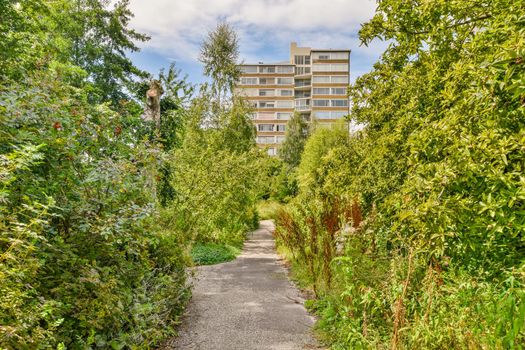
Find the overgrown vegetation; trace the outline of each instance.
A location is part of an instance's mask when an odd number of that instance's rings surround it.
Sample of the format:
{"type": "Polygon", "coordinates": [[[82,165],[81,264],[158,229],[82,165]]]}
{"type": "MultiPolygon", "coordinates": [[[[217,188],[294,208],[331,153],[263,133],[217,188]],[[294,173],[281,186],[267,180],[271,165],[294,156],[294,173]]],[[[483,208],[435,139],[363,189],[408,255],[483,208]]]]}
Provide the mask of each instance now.
{"type": "Polygon", "coordinates": [[[307,142],[298,170],[299,195],[279,214],[277,236],[292,263],[297,277],[314,291],[316,298],[312,305],[320,317],[318,327],[334,349],[521,349],[525,341],[524,249],[525,205],[524,167],[525,117],[525,3],[521,1],[433,1],[422,3],[386,0],[379,2],[376,16],[361,29],[360,36],[365,44],[376,38],[391,40],[390,46],[372,72],[359,78],[350,91],[353,104],[352,119],[365,125],[364,130],[345,136],[338,131],[318,130],[307,142]]]}
{"type": "Polygon", "coordinates": [[[140,119],[146,83],[146,74],[135,68],[124,53],[136,49],[135,41],[148,39],[128,28],[130,14],[127,1],[120,1],[110,7],[105,1],[52,1],[5,1],[0,3],[0,198],[0,348],[11,349],[69,348],[74,349],[130,349],[151,348],[172,333],[189,294],[184,268],[191,263],[189,253],[194,242],[237,243],[242,241],[244,232],[256,222],[255,205],[258,195],[256,189],[261,178],[255,175],[256,163],[265,159],[254,149],[253,129],[246,116],[247,110],[242,103],[224,98],[211,109],[204,87],[201,96],[192,99],[193,89],[173,67],[159,75],[164,94],[161,100],[161,130],[140,119]],[[205,127],[203,120],[215,120],[213,127],[205,127]]]}
{"type": "Polygon", "coordinates": [[[269,200],[262,200],[257,203],[257,207],[258,215],[261,220],[265,220],[276,219],[279,212],[282,208],[282,204],[281,203],[277,201],[272,199],[267,199],[269,200]]]}
{"type": "Polygon", "coordinates": [[[321,318],[318,327],[334,349],[519,349],[525,342],[525,242],[525,4],[524,0],[475,1],[435,0],[425,2],[380,0],[376,16],[361,28],[360,37],[365,44],[378,37],[392,42],[372,72],[360,77],[351,89],[353,121],[363,124],[365,129],[348,135],[345,126],[315,130],[308,140],[304,122],[297,114],[289,123],[280,159],[269,159],[255,147],[249,107],[231,91],[239,76],[237,34],[224,22],[206,37],[200,57],[211,83],[194,90],[173,66],[158,75],[162,87],[160,128],[141,120],[143,98],[151,77],[134,66],[126,55],[147,37],[130,29],[128,1],[56,1],[0,1],[0,347],[8,349],[129,349],[152,348],[172,333],[189,294],[185,272],[187,265],[223,262],[236,256],[246,233],[258,223],[257,202],[262,198],[276,201],[258,207],[263,218],[277,217],[277,239],[302,285],[311,289],[316,298],[309,304],[321,318]],[[276,202],[288,202],[283,210],[276,202]]]}

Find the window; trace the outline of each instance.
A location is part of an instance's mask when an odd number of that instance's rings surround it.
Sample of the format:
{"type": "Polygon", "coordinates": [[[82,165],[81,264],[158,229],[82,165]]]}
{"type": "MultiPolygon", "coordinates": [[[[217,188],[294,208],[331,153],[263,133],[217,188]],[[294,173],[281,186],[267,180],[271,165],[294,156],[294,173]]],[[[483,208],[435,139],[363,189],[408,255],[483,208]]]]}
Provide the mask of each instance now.
{"type": "Polygon", "coordinates": [[[331,82],[334,83],[344,83],[348,84],[348,76],[332,76],[331,78],[331,82]]]}
{"type": "Polygon", "coordinates": [[[259,112],[258,115],[257,119],[262,120],[269,120],[274,119],[274,113],[263,113],[259,112]]]}
{"type": "Polygon", "coordinates": [[[348,64],[314,64],[312,70],[315,72],[343,72],[348,71],[348,64]]]}
{"type": "Polygon", "coordinates": [[[282,101],[277,101],[276,103],[276,107],[279,108],[293,108],[293,101],[289,101],[286,100],[282,101]]]}
{"type": "Polygon", "coordinates": [[[320,107],[328,107],[329,105],[330,100],[313,100],[313,106],[320,107]]]}
{"type": "Polygon", "coordinates": [[[297,80],[295,84],[296,87],[310,86],[311,85],[311,81],[309,80],[297,80]]]}
{"type": "Polygon", "coordinates": [[[295,98],[307,98],[311,96],[310,92],[308,91],[297,91],[295,94],[295,98]]]}
{"type": "Polygon", "coordinates": [[[313,78],[313,82],[316,83],[343,83],[348,84],[348,76],[346,75],[342,75],[340,76],[314,76],[313,78]]]}
{"type": "Polygon", "coordinates": [[[316,95],[329,95],[330,93],[330,88],[313,88],[313,94],[316,95]]]}
{"type": "Polygon", "coordinates": [[[309,67],[296,67],[295,70],[295,74],[298,75],[310,74],[311,72],[311,68],[309,67]]]}
{"type": "Polygon", "coordinates": [[[263,132],[269,132],[273,131],[274,127],[274,125],[272,124],[258,124],[258,131],[263,132]]]}
{"type": "Polygon", "coordinates": [[[274,96],[275,94],[274,90],[272,89],[260,89],[259,92],[259,96],[274,96]]]}
{"type": "Polygon", "coordinates": [[[276,131],[281,132],[285,132],[286,130],[286,125],[284,124],[276,124],[276,131]]]}
{"type": "Polygon", "coordinates": [[[315,113],[315,117],[318,119],[331,119],[331,113],[328,111],[320,111],[315,113]]]}
{"type": "Polygon", "coordinates": [[[258,136],[256,141],[260,144],[270,144],[275,143],[275,139],[274,136],[258,136]]]}
{"type": "Polygon", "coordinates": [[[295,56],[294,57],[294,63],[297,65],[309,65],[310,63],[310,56],[297,55],[295,56]]]}
{"type": "Polygon", "coordinates": [[[346,95],[346,89],[344,88],[332,88],[331,91],[332,91],[332,95],[346,95]]]}
{"type": "Polygon", "coordinates": [[[336,72],[343,72],[348,71],[348,64],[344,64],[344,63],[342,64],[332,64],[331,67],[331,71],[336,72]]]}
{"type": "Polygon", "coordinates": [[[315,113],[315,117],[318,119],[340,119],[344,118],[347,114],[346,112],[340,111],[318,111],[316,112],[315,113]]]}
{"type": "Polygon", "coordinates": [[[235,91],[236,94],[242,96],[258,96],[258,89],[252,88],[236,88],[235,91]]]}
{"type": "Polygon", "coordinates": [[[317,72],[326,72],[330,71],[331,64],[314,64],[312,68],[312,71],[317,72]]]}
{"type": "Polygon", "coordinates": [[[257,73],[257,66],[241,66],[240,69],[242,73],[257,73]]]}
{"type": "Polygon", "coordinates": [[[312,56],[314,60],[320,60],[318,59],[325,60],[326,60],[330,58],[330,53],[328,52],[314,52],[312,56]]]}
{"type": "Polygon", "coordinates": [[[256,85],[257,83],[257,78],[252,78],[242,77],[241,80],[241,85],[256,85]]]}
{"type": "Polygon", "coordinates": [[[275,73],[275,66],[260,66],[259,68],[259,72],[262,73],[275,73]]]}
{"type": "Polygon", "coordinates": [[[331,112],[333,120],[334,119],[341,119],[345,117],[348,113],[346,112],[338,111],[334,111],[332,112],[331,112]]]}
{"type": "Polygon", "coordinates": [[[314,76],[313,78],[313,82],[316,83],[330,83],[330,76],[314,76]]]}
{"type": "Polygon", "coordinates": [[[268,148],[267,153],[268,151],[268,155],[273,156],[277,155],[276,154],[276,149],[274,148],[268,148]]]}
{"type": "Polygon", "coordinates": [[[313,54],[313,58],[317,60],[345,60],[349,59],[349,55],[348,52],[316,52],[313,54]]]}
{"type": "Polygon", "coordinates": [[[334,60],[345,60],[349,59],[349,55],[348,52],[333,52],[330,54],[330,58],[334,60]]]}
{"type": "Polygon", "coordinates": [[[339,99],[337,100],[331,100],[331,103],[332,107],[347,107],[348,105],[348,100],[339,99]]]}
{"type": "Polygon", "coordinates": [[[277,78],[277,84],[280,85],[293,84],[293,78],[277,78]]]}
{"type": "Polygon", "coordinates": [[[259,108],[274,108],[275,106],[275,102],[273,101],[260,101],[259,104],[259,108]]]}
{"type": "Polygon", "coordinates": [[[286,113],[278,112],[280,113],[276,113],[276,119],[281,120],[289,120],[291,117],[291,113],[286,113]]]}
{"type": "Polygon", "coordinates": [[[293,96],[293,90],[279,90],[280,92],[280,96],[293,96]]]}
{"type": "Polygon", "coordinates": [[[275,79],[273,78],[260,78],[259,80],[259,84],[262,85],[270,85],[275,84],[275,79]]]}
{"type": "Polygon", "coordinates": [[[310,99],[296,99],[295,101],[295,105],[296,107],[300,107],[309,106],[310,104],[310,99]]]}
{"type": "Polygon", "coordinates": [[[326,87],[328,88],[313,88],[313,94],[316,95],[346,95],[346,88],[330,88],[326,87]]]}
{"type": "Polygon", "coordinates": [[[277,73],[293,73],[294,71],[294,67],[290,66],[277,66],[277,73]]]}

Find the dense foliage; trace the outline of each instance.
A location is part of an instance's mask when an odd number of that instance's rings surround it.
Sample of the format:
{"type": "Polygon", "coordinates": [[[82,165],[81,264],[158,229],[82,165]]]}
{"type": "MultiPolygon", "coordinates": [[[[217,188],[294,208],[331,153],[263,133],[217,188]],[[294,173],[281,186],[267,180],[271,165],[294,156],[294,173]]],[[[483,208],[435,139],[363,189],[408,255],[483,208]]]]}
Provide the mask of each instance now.
{"type": "Polygon", "coordinates": [[[213,114],[217,121],[213,123],[218,127],[204,129],[200,127],[209,114],[211,106],[206,93],[202,97],[195,98],[189,110],[185,136],[181,147],[172,154],[173,176],[171,182],[176,194],[174,201],[177,211],[176,225],[183,231],[188,233],[194,240],[205,242],[210,241],[236,243],[242,242],[247,231],[258,224],[255,207],[260,192],[259,188],[263,178],[260,174],[260,167],[264,159],[254,147],[254,128],[242,101],[235,101],[232,107],[219,114],[213,114]]]}
{"type": "Polygon", "coordinates": [[[255,128],[249,117],[250,109],[245,100],[234,96],[232,82],[238,79],[239,72],[237,66],[238,46],[236,34],[227,23],[221,23],[209,34],[203,45],[201,59],[204,63],[204,72],[211,80],[211,85],[204,84],[188,109],[188,114],[185,126],[185,136],[179,149],[172,153],[173,174],[171,184],[175,193],[174,203],[177,213],[174,224],[196,241],[241,244],[248,230],[258,225],[255,206],[259,195],[261,178],[259,169],[264,159],[255,146],[255,128]]]}
{"type": "Polygon", "coordinates": [[[297,277],[316,292],[318,298],[313,307],[321,317],[320,325],[335,349],[380,348],[434,349],[455,348],[477,348],[496,349],[521,348],[525,340],[524,250],[525,214],[524,150],[525,138],[525,3],[521,1],[429,1],[425,2],[387,0],[379,2],[376,16],[360,30],[361,39],[366,43],[377,37],[393,42],[371,72],[359,78],[351,90],[354,120],[366,126],[346,140],[324,132],[308,140],[299,168],[300,194],[279,217],[278,238],[294,263],[297,277]]]}
{"type": "Polygon", "coordinates": [[[107,1],[2,1],[0,5],[0,252],[0,349],[36,349],[45,348],[96,349],[151,348],[172,333],[189,294],[185,272],[190,260],[189,253],[194,240],[241,241],[245,230],[253,225],[257,183],[256,164],[261,157],[254,149],[252,125],[247,126],[247,111],[242,102],[228,103],[216,115],[200,97],[190,104],[189,97],[193,90],[174,67],[159,74],[164,93],[161,102],[161,131],[141,120],[142,105],[129,96],[136,92],[142,100],[145,84],[134,80],[143,75],[124,54],[136,49],[134,41],[147,39],[128,27],[130,13],[124,0],[110,6],[107,1]],[[218,122],[215,129],[202,129],[202,118],[215,118],[218,122]]]}
{"type": "Polygon", "coordinates": [[[298,167],[306,140],[308,136],[308,125],[305,119],[300,113],[296,112],[290,119],[287,124],[284,142],[279,150],[279,157],[292,168],[298,167]]]}
{"type": "Polygon", "coordinates": [[[156,156],[154,149],[136,137],[141,121],[132,115],[114,112],[104,105],[92,106],[83,91],[69,86],[60,77],[60,72],[50,69],[20,84],[11,84],[2,90],[0,104],[2,181],[1,194],[1,210],[0,319],[2,329],[0,343],[4,347],[16,349],[53,347],[61,343],[68,347],[119,347],[146,344],[168,334],[185,298],[183,245],[180,238],[163,231],[150,184],[156,156]]]}

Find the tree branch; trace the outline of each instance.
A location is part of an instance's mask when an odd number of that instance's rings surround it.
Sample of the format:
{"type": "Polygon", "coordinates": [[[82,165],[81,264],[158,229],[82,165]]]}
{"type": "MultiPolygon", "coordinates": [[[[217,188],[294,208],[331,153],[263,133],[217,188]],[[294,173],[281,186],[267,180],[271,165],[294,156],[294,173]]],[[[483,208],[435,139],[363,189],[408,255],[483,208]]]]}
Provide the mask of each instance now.
{"type": "MultiPolygon", "coordinates": [[[[460,22],[454,23],[446,27],[446,29],[449,29],[458,27],[469,24],[475,22],[482,21],[492,17],[492,15],[490,14],[486,14],[479,17],[475,18],[474,18],[460,22]]],[[[405,32],[409,34],[416,35],[428,34],[431,32],[427,30],[425,31],[410,31],[406,30],[405,32]]]]}

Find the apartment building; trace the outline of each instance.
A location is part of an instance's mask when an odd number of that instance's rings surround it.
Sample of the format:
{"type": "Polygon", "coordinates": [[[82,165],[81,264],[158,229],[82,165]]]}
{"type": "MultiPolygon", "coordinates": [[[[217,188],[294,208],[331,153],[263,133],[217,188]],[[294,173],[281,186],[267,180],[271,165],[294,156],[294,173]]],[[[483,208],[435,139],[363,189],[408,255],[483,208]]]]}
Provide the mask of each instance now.
{"type": "Polygon", "coordinates": [[[280,144],[284,141],[287,122],[295,112],[299,113],[308,123],[315,119],[321,126],[328,126],[349,114],[349,103],[347,95],[347,88],[349,84],[350,64],[350,50],[314,49],[307,47],[299,47],[293,42],[290,47],[290,60],[286,62],[267,64],[262,63],[241,65],[241,77],[236,89],[237,93],[244,96],[252,104],[254,111],[252,117],[257,130],[257,144],[261,147],[267,147],[269,155],[275,155],[278,151],[280,144]]]}

